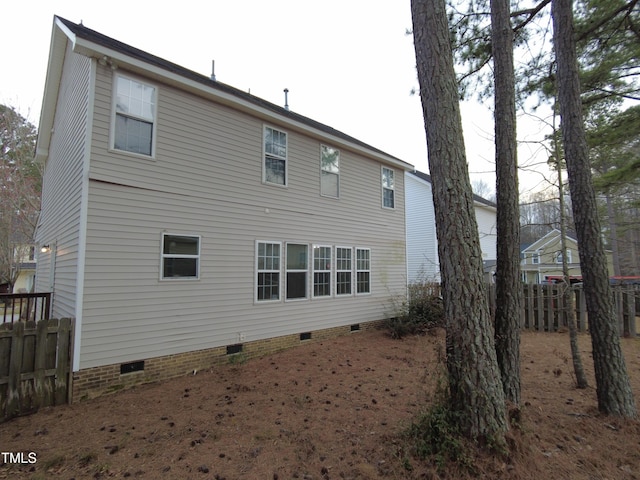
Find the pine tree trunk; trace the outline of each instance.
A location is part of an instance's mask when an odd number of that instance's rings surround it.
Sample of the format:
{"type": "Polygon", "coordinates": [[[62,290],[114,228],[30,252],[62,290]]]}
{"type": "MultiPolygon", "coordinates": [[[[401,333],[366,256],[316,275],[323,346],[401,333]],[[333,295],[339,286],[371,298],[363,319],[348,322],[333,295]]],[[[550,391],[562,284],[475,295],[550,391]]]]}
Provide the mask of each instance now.
{"type": "Polygon", "coordinates": [[[494,68],[496,183],[497,213],[497,243],[495,337],[497,357],[501,373],[503,388],[507,399],[517,405],[520,403],[520,322],[522,298],[523,294],[520,276],[520,221],[517,167],[517,149],[514,64],[513,59],[513,33],[510,21],[510,0],[491,0],[492,50],[494,68]]]}
{"type": "Polygon", "coordinates": [[[447,364],[450,395],[450,406],[458,415],[461,430],[472,439],[504,443],[504,435],[507,429],[504,393],[501,384],[483,275],[482,258],[465,153],[457,87],[444,0],[412,0],[413,30],[421,97],[425,122],[430,170],[432,180],[438,244],[446,322],[447,364]]]}
{"type": "Polygon", "coordinates": [[[560,107],[561,125],[576,229],[592,344],[598,403],[599,410],[604,413],[636,418],[637,413],[633,395],[620,345],[612,294],[610,288],[605,254],[592,179],[582,113],[576,51],[573,27],[572,0],[553,0],[552,7],[554,34],[554,45],[557,67],[558,100],[560,107]]]}

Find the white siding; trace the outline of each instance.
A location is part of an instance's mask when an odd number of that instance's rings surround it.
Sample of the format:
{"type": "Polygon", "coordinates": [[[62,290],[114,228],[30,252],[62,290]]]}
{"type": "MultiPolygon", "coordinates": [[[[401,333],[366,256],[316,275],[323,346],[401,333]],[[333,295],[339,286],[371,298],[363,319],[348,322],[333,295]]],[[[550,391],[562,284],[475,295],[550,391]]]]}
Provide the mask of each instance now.
{"type": "Polygon", "coordinates": [[[380,164],[342,148],[340,160],[340,199],[320,196],[320,140],[304,136],[283,126],[274,125],[288,132],[288,188],[263,185],[262,181],[262,121],[159,84],[157,154],[154,160],[108,151],[111,75],[105,68],[98,77],[88,205],[87,242],[80,369],[237,343],[241,334],[248,341],[380,319],[390,314],[391,296],[406,293],[404,186],[402,171],[396,169],[396,209],[382,209],[380,164]],[[262,304],[254,302],[256,240],[371,248],[371,295],[262,304]],[[162,232],[202,235],[200,280],[194,281],[160,281],[160,240],[162,232]]]}
{"type": "MultiPolygon", "coordinates": [[[[407,171],[405,175],[406,193],[407,266],[409,282],[424,280],[431,281],[439,281],[439,263],[435,216],[431,183],[407,171]]],[[[495,209],[476,202],[474,206],[478,226],[481,248],[484,261],[496,259],[496,214],[495,209]]]]}
{"type": "Polygon", "coordinates": [[[482,249],[482,257],[483,261],[496,260],[497,256],[496,244],[497,240],[496,209],[489,207],[476,202],[474,208],[478,225],[481,249],[482,249]]]}
{"type": "Polygon", "coordinates": [[[424,280],[430,280],[439,281],[439,260],[438,256],[434,209],[431,184],[407,172],[405,176],[406,190],[406,214],[407,248],[408,278],[409,282],[424,280]]]}
{"type": "Polygon", "coordinates": [[[67,50],[55,115],[55,130],[52,136],[43,184],[42,207],[36,237],[38,245],[48,244],[51,248],[51,253],[38,253],[36,290],[41,291],[50,291],[50,280],[55,279],[52,313],[54,317],[75,316],[77,284],[81,202],[83,181],[83,160],[85,153],[88,97],[91,68],[91,60],[67,50]]]}

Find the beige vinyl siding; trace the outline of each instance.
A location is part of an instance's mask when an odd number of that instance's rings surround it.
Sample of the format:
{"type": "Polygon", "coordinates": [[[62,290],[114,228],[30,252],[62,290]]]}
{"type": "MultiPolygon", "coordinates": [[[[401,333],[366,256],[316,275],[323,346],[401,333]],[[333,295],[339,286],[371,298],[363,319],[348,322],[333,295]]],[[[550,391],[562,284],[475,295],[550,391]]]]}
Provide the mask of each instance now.
{"type": "Polygon", "coordinates": [[[83,315],[83,339],[81,347],[81,369],[89,367],[236,343],[241,332],[247,341],[379,319],[387,314],[383,305],[389,304],[389,291],[404,292],[404,243],[397,233],[404,225],[367,219],[353,226],[353,221],[300,212],[296,209],[278,208],[265,213],[264,208],[231,202],[212,203],[196,196],[167,194],[100,182],[91,182],[83,315]],[[372,295],[263,304],[254,302],[256,240],[342,245],[371,248],[372,295]],[[160,281],[160,236],[164,232],[201,235],[200,279],[196,281],[160,281]]]}
{"type": "Polygon", "coordinates": [[[37,281],[36,290],[41,291],[49,291],[51,258],[55,258],[55,287],[52,313],[54,317],[75,316],[81,203],[83,183],[83,161],[85,150],[89,85],[91,76],[91,60],[83,56],[75,54],[68,48],[62,75],[61,85],[55,115],[56,128],[52,135],[43,187],[41,212],[36,240],[40,245],[49,244],[54,254],[38,252],[37,281]]]}
{"type": "Polygon", "coordinates": [[[341,147],[341,190],[339,199],[320,196],[320,143],[331,145],[331,141],[308,137],[280,125],[268,124],[288,133],[288,186],[284,188],[262,184],[263,121],[151,81],[158,89],[156,159],[147,159],[108,150],[112,72],[99,66],[89,193],[82,343],[80,347],[80,369],[237,343],[241,334],[248,341],[380,319],[390,314],[390,294],[404,294],[406,286],[403,173],[396,168],[396,209],[382,209],[379,163],[341,147]],[[371,294],[270,303],[255,302],[255,253],[257,241],[314,244],[371,248],[371,294]],[[160,244],[162,232],[201,236],[200,280],[160,280],[160,244]]]}

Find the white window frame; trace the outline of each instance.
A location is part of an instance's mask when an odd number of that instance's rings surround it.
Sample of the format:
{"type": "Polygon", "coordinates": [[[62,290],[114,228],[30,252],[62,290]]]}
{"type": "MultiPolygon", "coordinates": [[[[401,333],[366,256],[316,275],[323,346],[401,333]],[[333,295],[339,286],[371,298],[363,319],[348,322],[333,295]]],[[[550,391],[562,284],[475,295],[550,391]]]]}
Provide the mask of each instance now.
{"type": "Polygon", "coordinates": [[[386,209],[395,209],[395,203],[396,198],[395,191],[395,170],[389,167],[381,166],[381,183],[382,203],[382,207],[386,209]],[[385,204],[385,192],[390,191],[392,195],[392,202],[394,204],[390,206],[385,204]],[[385,185],[385,171],[390,172],[391,176],[391,186],[385,185]]]}
{"type": "Polygon", "coordinates": [[[285,286],[284,297],[286,302],[303,301],[309,299],[309,244],[302,242],[286,242],[286,248],[284,262],[285,276],[284,280],[285,286]],[[305,259],[305,269],[295,268],[289,268],[288,259],[289,261],[289,249],[291,245],[304,246],[306,250],[305,259]],[[304,297],[293,297],[289,298],[288,294],[289,274],[299,274],[304,273],[305,284],[304,289],[304,297]]]}
{"type": "Polygon", "coordinates": [[[130,75],[115,72],[113,76],[112,97],[112,110],[110,136],[110,150],[120,153],[147,159],[155,159],[156,152],[157,122],[158,89],[157,85],[130,75]],[[149,154],[132,151],[116,147],[116,125],[118,116],[144,123],[151,123],[151,141],[149,154]],[[150,117],[130,112],[120,111],[118,107],[118,78],[137,83],[144,87],[153,88],[153,93],[151,107],[152,112],[150,117]]]}
{"type": "Polygon", "coordinates": [[[201,251],[201,247],[202,239],[201,235],[177,233],[171,232],[162,232],[160,242],[160,281],[194,281],[200,279],[201,251]],[[182,277],[178,276],[165,276],[164,273],[166,259],[195,259],[196,263],[196,276],[186,276],[182,277]],[[197,254],[173,254],[164,252],[165,238],[167,237],[178,237],[193,238],[197,239],[197,254]]]}
{"type": "MultiPolygon", "coordinates": [[[[281,301],[282,297],[282,287],[283,283],[282,278],[282,271],[283,253],[282,242],[278,241],[262,240],[257,240],[255,246],[255,265],[254,288],[254,302],[262,304],[267,303],[276,303],[281,301]],[[259,298],[259,278],[261,273],[271,274],[278,273],[278,298],[263,299],[259,298]],[[259,253],[261,244],[278,246],[278,268],[260,268],[260,260],[259,253]]],[[[267,258],[274,258],[273,255],[267,258]]]]}
{"type": "Polygon", "coordinates": [[[316,298],[320,299],[327,298],[331,298],[334,291],[332,277],[333,279],[333,247],[329,245],[324,245],[316,244],[312,246],[312,279],[311,286],[312,298],[316,298]],[[329,293],[325,295],[316,295],[316,274],[328,275],[328,285],[329,293]],[[316,249],[329,249],[328,267],[327,269],[326,257],[319,257],[318,260],[323,262],[324,268],[316,268],[316,249]]]}
{"type": "MultiPolygon", "coordinates": [[[[562,251],[558,251],[556,254],[555,259],[555,263],[558,264],[562,264],[563,262],[562,257],[563,259],[562,251]]],[[[567,259],[567,263],[570,264],[572,263],[572,254],[571,250],[568,248],[566,249],[567,259]]]]}
{"type": "Polygon", "coordinates": [[[334,290],[337,297],[343,297],[352,296],[354,292],[354,288],[353,284],[354,282],[353,275],[354,259],[353,248],[344,246],[336,246],[335,253],[335,282],[334,280],[335,288],[334,290]],[[338,275],[341,273],[349,273],[349,280],[350,289],[349,293],[340,293],[338,286],[338,275]],[[338,253],[340,249],[347,250],[351,252],[349,269],[340,268],[338,253]]]}
{"type": "Polygon", "coordinates": [[[263,137],[262,142],[263,146],[262,163],[262,181],[264,184],[287,188],[288,184],[288,141],[289,137],[288,132],[269,125],[263,125],[263,137]],[[271,130],[285,135],[285,143],[284,147],[285,151],[285,156],[267,152],[267,130],[271,130]],[[280,161],[284,161],[284,184],[277,183],[269,180],[267,176],[267,159],[269,158],[280,161]]]}
{"type": "Polygon", "coordinates": [[[533,252],[531,258],[531,263],[532,265],[536,265],[540,264],[540,253],[538,252],[533,252]]]}
{"type": "Polygon", "coordinates": [[[370,295],[372,290],[371,279],[371,249],[359,247],[355,249],[355,286],[356,284],[355,293],[357,295],[370,295]],[[368,286],[368,291],[359,292],[359,285],[358,274],[363,273],[368,274],[368,278],[367,282],[368,286]],[[368,253],[366,261],[368,268],[360,268],[359,252],[366,252],[368,253]]]}
{"type": "Polygon", "coordinates": [[[320,149],[320,190],[321,196],[332,198],[340,198],[340,150],[336,148],[321,144],[320,149]],[[337,153],[337,172],[331,171],[331,169],[326,169],[323,161],[325,154],[329,149],[337,153]],[[324,192],[324,179],[331,177],[335,177],[336,187],[337,190],[335,195],[324,192]]]}

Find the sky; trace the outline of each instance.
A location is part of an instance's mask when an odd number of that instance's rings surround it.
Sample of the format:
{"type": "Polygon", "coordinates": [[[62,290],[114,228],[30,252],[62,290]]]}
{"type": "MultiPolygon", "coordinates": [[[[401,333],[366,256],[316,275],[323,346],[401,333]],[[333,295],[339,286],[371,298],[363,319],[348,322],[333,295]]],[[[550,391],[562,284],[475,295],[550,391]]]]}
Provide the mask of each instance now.
{"type": "MultiPolygon", "coordinates": [[[[411,92],[418,89],[413,37],[406,33],[411,27],[410,0],[324,0],[320,2],[293,0],[189,0],[168,4],[143,0],[92,2],[84,0],[34,0],[5,2],[2,8],[3,64],[0,73],[0,102],[14,107],[37,127],[39,121],[54,14],[62,17],[199,73],[210,76],[214,60],[216,79],[276,104],[284,106],[284,89],[288,88],[288,103],[291,110],[339,130],[415,166],[417,170],[428,173],[427,147],[420,98],[411,92]]],[[[482,181],[493,190],[495,185],[492,105],[469,101],[461,105],[467,157],[472,182],[482,181]]],[[[519,149],[519,162],[523,165],[539,163],[540,147],[525,142],[519,149]]],[[[520,172],[521,193],[543,188],[542,175],[520,172]]],[[[518,127],[520,140],[541,139],[540,126],[525,119],[527,125],[518,127]]]]}

